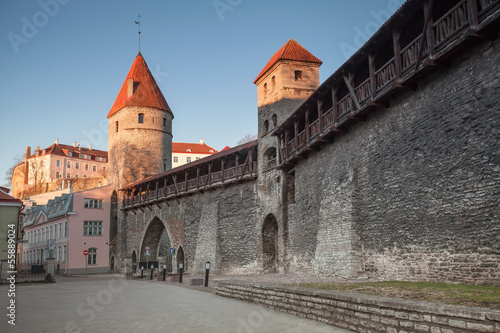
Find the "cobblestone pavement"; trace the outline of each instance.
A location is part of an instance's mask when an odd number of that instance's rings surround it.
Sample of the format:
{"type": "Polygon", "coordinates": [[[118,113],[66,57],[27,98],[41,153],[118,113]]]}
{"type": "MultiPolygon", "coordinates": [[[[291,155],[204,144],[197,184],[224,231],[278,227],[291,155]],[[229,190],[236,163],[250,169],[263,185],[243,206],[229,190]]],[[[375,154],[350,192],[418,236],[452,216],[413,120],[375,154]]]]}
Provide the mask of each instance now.
{"type": "Polygon", "coordinates": [[[117,275],[99,275],[87,277],[57,277],[57,284],[20,284],[16,286],[16,326],[8,325],[7,309],[9,285],[0,286],[0,302],[4,313],[0,323],[0,332],[125,332],[183,332],[202,333],[215,332],[219,333],[232,332],[240,333],[277,332],[332,332],[345,333],[349,331],[269,309],[265,307],[216,296],[212,294],[160,282],[133,280],[123,280],[117,275]]]}

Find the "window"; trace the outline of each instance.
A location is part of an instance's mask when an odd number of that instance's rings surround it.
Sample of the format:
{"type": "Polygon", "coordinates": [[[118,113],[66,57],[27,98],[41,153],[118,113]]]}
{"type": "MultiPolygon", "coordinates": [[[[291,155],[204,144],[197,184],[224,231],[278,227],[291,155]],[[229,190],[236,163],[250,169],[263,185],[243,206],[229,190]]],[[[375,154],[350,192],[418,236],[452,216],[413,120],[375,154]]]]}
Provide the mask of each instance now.
{"type": "Polygon", "coordinates": [[[84,221],[84,226],[83,235],[86,236],[101,236],[102,234],[102,221],[84,221]]]}
{"type": "Polygon", "coordinates": [[[173,162],[176,163],[178,163],[178,157],[176,156],[173,157],[173,162]]]}
{"type": "Polygon", "coordinates": [[[194,158],[197,160],[198,160],[201,158],[199,157],[194,158]]]}
{"type": "Polygon", "coordinates": [[[163,165],[164,171],[167,171],[167,165],[165,162],[163,165]]]}
{"type": "Polygon", "coordinates": [[[67,163],[67,168],[71,168],[71,163],[69,160],[67,163]]]}
{"type": "Polygon", "coordinates": [[[75,168],[78,169],[79,169],[79,162],[76,162],[75,164],[75,168]]]}
{"type": "Polygon", "coordinates": [[[264,86],[264,94],[267,94],[267,83],[265,83],[264,86]]]}
{"type": "Polygon", "coordinates": [[[53,235],[53,226],[50,226],[49,229],[49,239],[52,239],[53,235]]]}
{"type": "Polygon", "coordinates": [[[269,124],[268,120],[265,120],[264,123],[264,131],[266,134],[269,130],[269,124]]]}
{"type": "Polygon", "coordinates": [[[273,114],[272,117],[273,126],[276,127],[277,125],[277,118],[276,114],[273,114]]]}
{"type": "Polygon", "coordinates": [[[139,114],[138,115],[138,123],[143,123],[144,121],[144,115],[145,114],[141,113],[139,114]]]}
{"type": "Polygon", "coordinates": [[[295,71],[295,81],[297,81],[301,79],[302,79],[302,71],[295,71]]]}
{"type": "Polygon", "coordinates": [[[84,208],[95,209],[102,209],[103,207],[103,200],[101,199],[93,199],[85,198],[84,201],[84,208]]]}
{"type": "Polygon", "coordinates": [[[58,233],[57,234],[57,238],[58,238],[60,239],[62,235],[62,223],[59,223],[58,233]]]}
{"type": "Polygon", "coordinates": [[[72,152],[68,152],[67,156],[70,157],[72,156],[72,152]]]}
{"type": "Polygon", "coordinates": [[[96,265],[97,263],[97,249],[95,248],[90,248],[89,250],[88,248],[88,252],[87,261],[88,265],[96,265]]]}
{"type": "Polygon", "coordinates": [[[187,163],[190,163],[191,161],[191,157],[187,157],[186,159],[187,163]]]}
{"type": "Polygon", "coordinates": [[[60,172],[57,171],[56,174],[56,178],[60,178],[60,172]]]}
{"type": "Polygon", "coordinates": [[[61,166],[61,161],[60,160],[56,160],[56,166],[59,167],[61,166]]]}
{"type": "Polygon", "coordinates": [[[67,246],[65,245],[63,245],[62,260],[62,262],[65,262],[66,260],[67,246]]]}
{"type": "Polygon", "coordinates": [[[89,169],[89,165],[87,164],[85,164],[85,171],[88,171],[89,169]]]}
{"type": "Polygon", "coordinates": [[[94,164],[93,166],[93,171],[96,172],[97,170],[97,168],[94,164]]]}
{"type": "Polygon", "coordinates": [[[166,118],[163,118],[163,127],[166,127],[166,118]]]}
{"type": "Polygon", "coordinates": [[[275,88],[275,76],[273,76],[271,80],[271,90],[274,90],[275,88]]]}
{"type": "Polygon", "coordinates": [[[56,259],[57,262],[60,262],[61,256],[60,258],[61,250],[61,246],[58,246],[57,250],[56,259]]]}
{"type": "Polygon", "coordinates": [[[67,237],[68,233],[68,221],[65,221],[64,224],[64,237],[67,237]]]}
{"type": "Polygon", "coordinates": [[[71,178],[71,174],[69,172],[67,175],[67,178],[71,178]]]}
{"type": "Polygon", "coordinates": [[[115,122],[116,131],[117,133],[119,129],[119,125],[118,121],[115,122]]]}

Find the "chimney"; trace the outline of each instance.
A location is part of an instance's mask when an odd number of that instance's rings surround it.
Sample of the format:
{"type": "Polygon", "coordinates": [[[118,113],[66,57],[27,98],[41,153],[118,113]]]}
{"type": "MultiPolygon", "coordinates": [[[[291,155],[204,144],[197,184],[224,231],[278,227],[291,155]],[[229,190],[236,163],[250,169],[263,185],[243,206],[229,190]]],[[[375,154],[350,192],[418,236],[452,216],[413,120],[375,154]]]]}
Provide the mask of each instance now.
{"type": "Polygon", "coordinates": [[[55,144],[58,145],[59,145],[59,141],[58,137],[55,141],[55,144]]]}
{"type": "Polygon", "coordinates": [[[204,144],[204,140],[202,139],[200,139],[200,144],[204,144]]]}
{"type": "Polygon", "coordinates": [[[92,150],[92,146],[90,143],[88,146],[89,151],[90,150],[92,150]]]}
{"type": "Polygon", "coordinates": [[[36,156],[39,156],[40,152],[40,146],[37,146],[35,153],[36,156]]]}
{"type": "Polygon", "coordinates": [[[31,155],[31,147],[29,146],[26,147],[25,160],[28,159],[31,155]]]}
{"type": "Polygon", "coordinates": [[[127,99],[131,97],[133,95],[134,91],[134,83],[133,79],[127,79],[127,99]]]}
{"type": "Polygon", "coordinates": [[[76,146],[76,142],[73,142],[73,147],[75,147],[76,149],[77,144],[76,146]]]}

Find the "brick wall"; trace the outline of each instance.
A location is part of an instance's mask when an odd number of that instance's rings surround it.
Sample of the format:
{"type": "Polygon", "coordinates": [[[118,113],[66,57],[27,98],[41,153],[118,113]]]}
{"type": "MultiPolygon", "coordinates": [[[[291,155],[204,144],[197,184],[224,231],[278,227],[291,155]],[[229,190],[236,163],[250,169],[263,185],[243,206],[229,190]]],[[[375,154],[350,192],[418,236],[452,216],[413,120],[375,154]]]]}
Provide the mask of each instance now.
{"type": "Polygon", "coordinates": [[[222,281],[215,281],[214,294],[263,305],[277,310],[358,332],[380,332],[387,333],[422,332],[445,333],[484,332],[500,332],[500,311],[481,308],[474,308],[375,296],[336,291],[325,291],[294,287],[260,285],[237,281],[222,281]]]}

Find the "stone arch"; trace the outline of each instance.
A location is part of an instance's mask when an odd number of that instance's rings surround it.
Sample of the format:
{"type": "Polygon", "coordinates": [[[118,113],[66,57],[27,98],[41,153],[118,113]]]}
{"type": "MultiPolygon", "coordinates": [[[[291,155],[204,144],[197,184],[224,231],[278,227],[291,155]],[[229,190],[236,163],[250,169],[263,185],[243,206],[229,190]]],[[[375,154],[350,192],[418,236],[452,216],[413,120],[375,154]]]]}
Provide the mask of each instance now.
{"type": "Polygon", "coordinates": [[[182,262],[184,266],[183,271],[186,272],[187,270],[187,266],[185,260],[184,250],[183,249],[180,245],[177,251],[177,257],[176,255],[177,263],[177,270],[179,270],[179,263],[181,263],[182,262]]]}
{"type": "Polygon", "coordinates": [[[163,223],[158,217],[154,217],[150,223],[144,235],[140,252],[141,253],[140,260],[142,262],[146,261],[145,250],[146,246],[150,248],[150,255],[147,261],[157,261],[161,257],[166,257],[171,246],[170,236],[167,229],[163,223]]]}
{"type": "Polygon", "coordinates": [[[137,256],[135,250],[132,253],[132,257],[131,255],[132,261],[132,272],[135,273],[136,273],[137,269],[137,256]]]}
{"type": "Polygon", "coordinates": [[[269,273],[277,272],[278,266],[278,224],[276,219],[273,214],[269,214],[265,219],[263,224],[262,231],[262,248],[263,268],[264,272],[269,273]]]}

